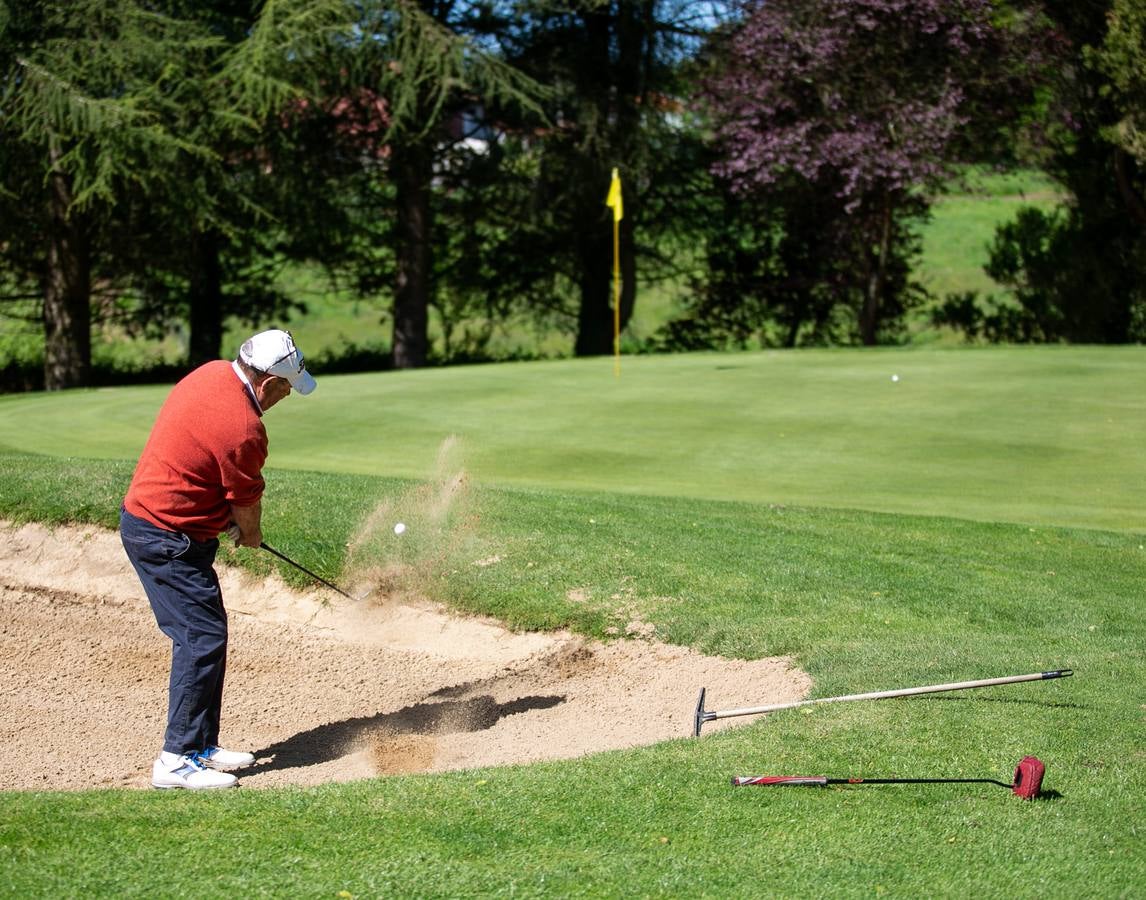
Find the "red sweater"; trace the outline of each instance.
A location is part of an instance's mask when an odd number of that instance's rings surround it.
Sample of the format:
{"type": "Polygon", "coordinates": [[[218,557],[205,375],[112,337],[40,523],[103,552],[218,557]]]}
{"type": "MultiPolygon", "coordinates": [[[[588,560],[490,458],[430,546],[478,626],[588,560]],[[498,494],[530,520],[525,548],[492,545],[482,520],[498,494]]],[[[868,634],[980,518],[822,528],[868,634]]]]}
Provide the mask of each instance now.
{"type": "Polygon", "coordinates": [[[231,524],[230,506],[251,506],[260,500],[265,486],[261,473],[268,452],[267,435],[255,404],[229,361],[218,360],[202,365],[176,384],[162,407],[140,458],[123,504],[127,511],[160,527],[185,533],[200,542],[215,538],[231,524]]]}

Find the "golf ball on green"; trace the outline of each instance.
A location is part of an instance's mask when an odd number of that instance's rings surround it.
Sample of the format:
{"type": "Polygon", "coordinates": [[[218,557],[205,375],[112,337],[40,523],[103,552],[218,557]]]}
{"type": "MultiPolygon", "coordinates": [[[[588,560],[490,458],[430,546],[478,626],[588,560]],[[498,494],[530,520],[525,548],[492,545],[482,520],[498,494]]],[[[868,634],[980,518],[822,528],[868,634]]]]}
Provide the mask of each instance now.
{"type": "Polygon", "coordinates": [[[401,534],[406,530],[406,526],[403,522],[399,522],[394,525],[393,531],[397,535],[401,534]]]}

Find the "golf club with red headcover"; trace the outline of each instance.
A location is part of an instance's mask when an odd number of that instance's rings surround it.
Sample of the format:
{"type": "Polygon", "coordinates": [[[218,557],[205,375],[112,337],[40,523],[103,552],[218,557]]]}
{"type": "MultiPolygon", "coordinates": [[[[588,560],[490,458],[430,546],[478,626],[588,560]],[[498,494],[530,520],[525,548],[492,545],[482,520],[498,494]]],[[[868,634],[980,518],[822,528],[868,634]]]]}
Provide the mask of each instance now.
{"type": "Polygon", "coordinates": [[[1006,784],[995,779],[975,778],[861,778],[857,777],[833,778],[822,776],[732,776],[732,786],[825,786],[831,784],[926,784],[949,783],[985,783],[1010,788],[1015,795],[1023,799],[1033,799],[1039,795],[1043,776],[1045,772],[1045,765],[1034,756],[1025,756],[1015,768],[1012,784],[1006,784]]]}
{"type": "Polygon", "coordinates": [[[270,546],[266,542],[261,542],[260,547],[339,594],[351,600],[360,601],[370,594],[369,590],[360,597],[355,597],[337,586],[296,562],[270,546]]]}
{"type": "Polygon", "coordinates": [[[708,711],[704,710],[705,689],[701,688],[694,715],[694,736],[699,737],[704,723],[722,718],[760,714],[817,704],[851,701],[881,699],[1000,685],[1022,682],[1046,680],[1072,676],[1073,670],[1063,669],[1038,673],[892,690],[813,699],[748,708],[743,708],[719,711],[708,711]]]}

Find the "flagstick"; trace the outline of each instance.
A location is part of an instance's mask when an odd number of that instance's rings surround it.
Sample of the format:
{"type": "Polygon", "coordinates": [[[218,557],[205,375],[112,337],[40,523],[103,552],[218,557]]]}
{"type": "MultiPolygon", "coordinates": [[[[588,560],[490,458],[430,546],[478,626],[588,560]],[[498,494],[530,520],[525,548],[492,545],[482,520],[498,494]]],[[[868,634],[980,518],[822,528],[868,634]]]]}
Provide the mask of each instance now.
{"type": "Polygon", "coordinates": [[[614,167],[612,171],[612,177],[606,203],[613,211],[613,241],[614,329],[614,375],[619,378],[620,372],[620,314],[621,292],[619,224],[623,216],[622,188],[618,168],[614,167]]]}
{"type": "Polygon", "coordinates": [[[613,274],[614,286],[614,371],[615,377],[620,377],[620,312],[621,290],[619,255],[619,221],[614,217],[614,270],[613,274]]]}

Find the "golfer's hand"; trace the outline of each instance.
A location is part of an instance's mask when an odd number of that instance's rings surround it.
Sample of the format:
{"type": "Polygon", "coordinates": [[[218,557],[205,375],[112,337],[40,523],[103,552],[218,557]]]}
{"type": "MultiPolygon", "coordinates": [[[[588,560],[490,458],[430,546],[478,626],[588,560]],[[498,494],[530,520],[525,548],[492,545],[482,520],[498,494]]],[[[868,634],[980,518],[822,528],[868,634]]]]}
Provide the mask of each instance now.
{"type": "Polygon", "coordinates": [[[238,536],[235,540],[238,546],[254,548],[260,547],[262,542],[261,521],[261,503],[257,502],[254,504],[246,507],[231,505],[231,522],[238,527],[238,536]]]}
{"type": "Polygon", "coordinates": [[[262,541],[261,530],[257,529],[253,532],[244,532],[238,524],[232,523],[228,528],[226,533],[237,546],[241,546],[255,548],[260,548],[262,541]]]}
{"type": "Polygon", "coordinates": [[[257,528],[253,530],[241,531],[235,541],[237,546],[253,548],[258,549],[262,543],[262,536],[261,529],[257,528]]]}

